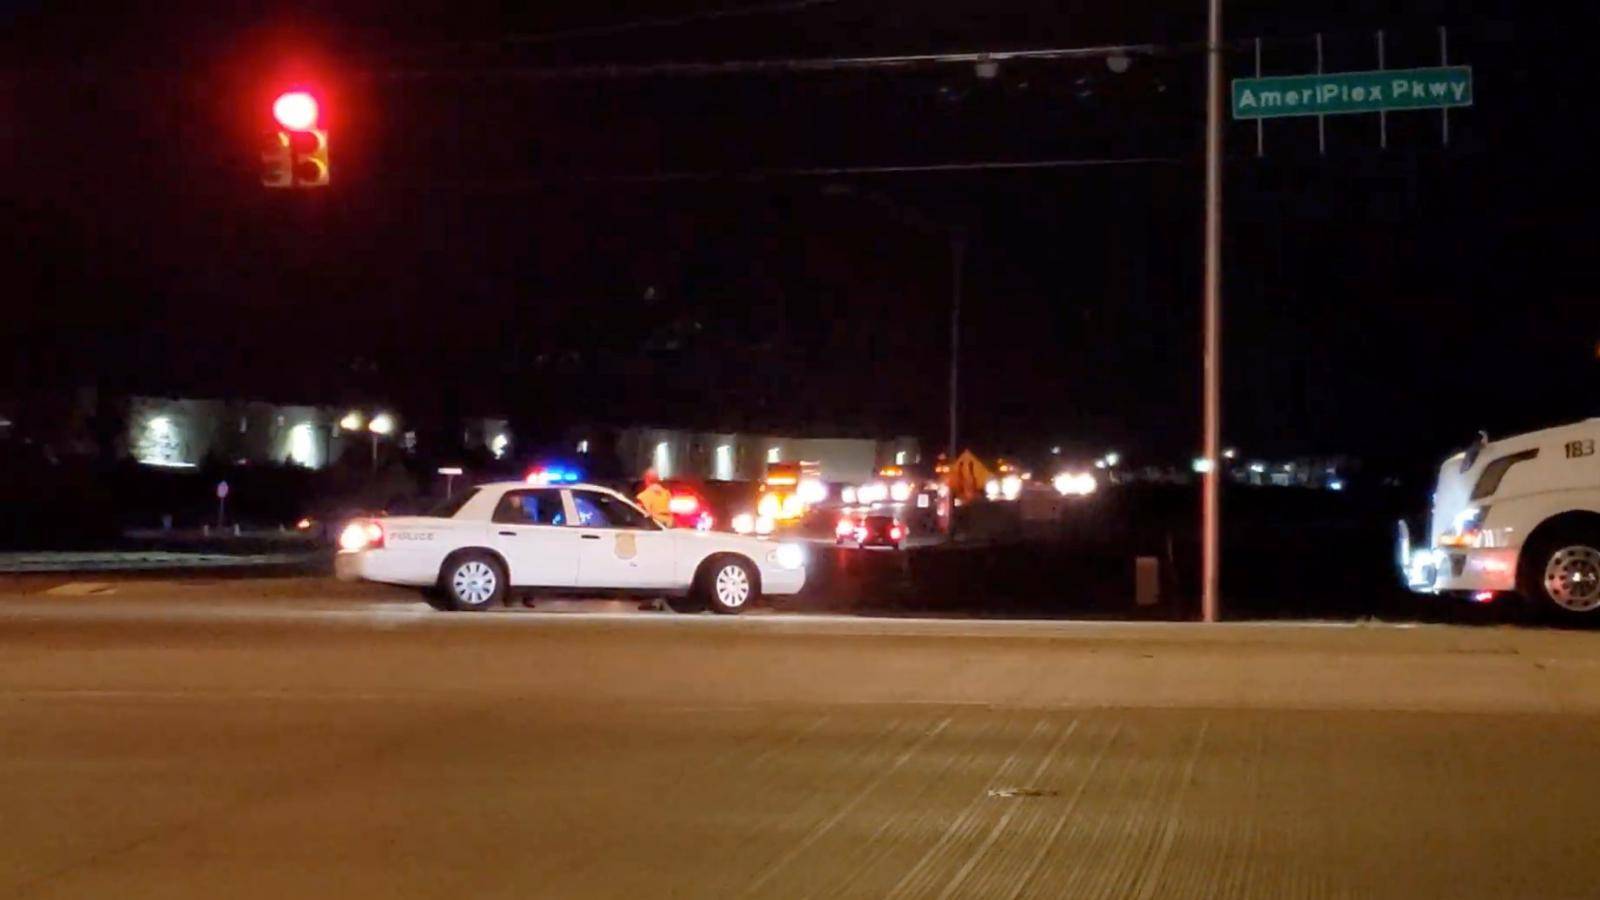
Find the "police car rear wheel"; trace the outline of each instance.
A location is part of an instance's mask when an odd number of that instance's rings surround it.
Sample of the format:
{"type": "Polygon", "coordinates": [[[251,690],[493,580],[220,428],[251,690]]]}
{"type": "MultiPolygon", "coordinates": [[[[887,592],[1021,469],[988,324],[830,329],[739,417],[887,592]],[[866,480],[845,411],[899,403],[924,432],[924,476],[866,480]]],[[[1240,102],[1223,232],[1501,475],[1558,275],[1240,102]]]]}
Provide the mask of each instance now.
{"type": "Polygon", "coordinates": [[[486,553],[469,552],[456,557],[447,563],[442,574],[441,587],[450,601],[452,608],[459,611],[482,611],[503,601],[507,590],[506,578],[497,561],[486,553]]]}

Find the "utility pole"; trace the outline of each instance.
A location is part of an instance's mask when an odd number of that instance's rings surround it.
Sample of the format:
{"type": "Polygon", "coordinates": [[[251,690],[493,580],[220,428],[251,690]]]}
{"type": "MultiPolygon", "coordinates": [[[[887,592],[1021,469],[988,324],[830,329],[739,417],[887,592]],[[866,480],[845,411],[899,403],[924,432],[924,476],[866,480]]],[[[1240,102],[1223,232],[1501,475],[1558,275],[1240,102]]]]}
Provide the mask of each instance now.
{"type": "Polygon", "coordinates": [[[960,312],[962,293],[964,257],[966,246],[966,236],[963,229],[957,228],[951,231],[952,259],[952,291],[951,306],[949,378],[949,431],[946,458],[953,463],[958,453],[959,366],[960,344],[960,312]]]}
{"type": "Polygon", "coordinates": [[[1222,33],[1221,0],[1209,0],[1207,57],[1206,204],[1205,220],[1203,389],[1204,393],[1204,457],[1210,464],[1202,476],[1202,618],[1206,623],[1218,621],[1219,609],[1220,563],[1220,480],[1222,475],[1220,425],[1220,353],[1222,149],[1222,33]]]}

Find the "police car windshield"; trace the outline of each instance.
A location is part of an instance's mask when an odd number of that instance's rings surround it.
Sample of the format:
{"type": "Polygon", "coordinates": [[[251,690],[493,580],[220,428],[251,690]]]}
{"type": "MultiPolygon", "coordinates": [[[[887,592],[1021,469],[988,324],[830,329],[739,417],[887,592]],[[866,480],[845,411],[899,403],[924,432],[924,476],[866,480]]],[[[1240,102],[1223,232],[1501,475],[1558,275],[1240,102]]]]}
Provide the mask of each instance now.
{"type": "Polygon", "coordinates": [[[427,516],[441,518],[451,518],[474,496],[478,493],[478,488],[468,489],[438,502],[428,511],[427,516]]]}

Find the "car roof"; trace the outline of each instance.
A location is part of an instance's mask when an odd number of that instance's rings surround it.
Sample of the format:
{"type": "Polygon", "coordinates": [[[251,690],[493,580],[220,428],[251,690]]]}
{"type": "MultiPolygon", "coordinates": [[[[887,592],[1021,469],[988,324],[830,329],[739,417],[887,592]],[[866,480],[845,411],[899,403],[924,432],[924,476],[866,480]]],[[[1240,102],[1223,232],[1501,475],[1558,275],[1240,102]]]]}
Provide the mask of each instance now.
{"type": "Polygon", "coordinates": [[[504,490],[519,489],[555,488],[596,490],[611,493],[622,494],[613,488],[597,484],[585,482],[563,482],[551,484],[543,484],[528,482],[524,480],[510,481],[504,481],[484,483],[475,486],[481,489],[500,489],[504,490]]]}

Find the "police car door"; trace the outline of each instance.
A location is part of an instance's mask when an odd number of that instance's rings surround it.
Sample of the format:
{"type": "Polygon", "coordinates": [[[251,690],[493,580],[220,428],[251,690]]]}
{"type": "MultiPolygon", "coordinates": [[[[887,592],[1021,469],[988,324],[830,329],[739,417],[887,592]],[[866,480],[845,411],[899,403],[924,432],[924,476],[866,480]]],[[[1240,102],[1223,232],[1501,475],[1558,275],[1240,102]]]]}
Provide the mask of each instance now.
{"type": "Polygon", "coordinates": [[[669,588],[675,586],[675,554],[673,536],[632,505],[609,493],[587,490],[572,490],[570,494],[576,521],[571,524],[579,533],[578,583],[580,587],[601,588],[669,588]]]}

